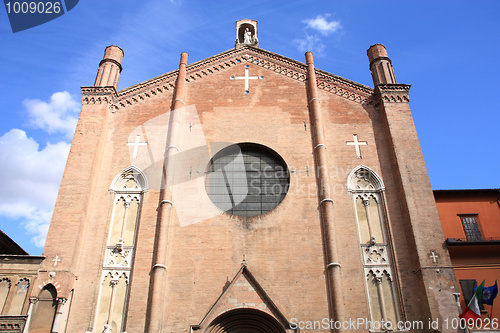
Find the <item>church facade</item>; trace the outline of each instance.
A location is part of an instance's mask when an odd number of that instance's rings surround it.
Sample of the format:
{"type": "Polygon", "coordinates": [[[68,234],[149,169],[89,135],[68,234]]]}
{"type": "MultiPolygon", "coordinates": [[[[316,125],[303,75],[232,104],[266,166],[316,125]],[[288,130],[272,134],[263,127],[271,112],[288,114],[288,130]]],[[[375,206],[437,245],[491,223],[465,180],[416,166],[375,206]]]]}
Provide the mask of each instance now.
{"type": "Polygon", "coordinates": [[[187,54],[182,52],[178,69],[117,92],[124,52],[117,46],[107,47],[94,86],[82,87],[82,108],[62,182],[38,273],[32,292],[24,332],[204,332],[453,331],[443,323],[459,315],[453,294],[458,290],[409,106],[409,85],[398,83],[384,45],[370,46],[368,56],[375,88],[368,87],[315,68],[312,52],[305,53],[305,64],[259,48],[257,21],[237,21],[235,48],[189,65],[187,54]]]}

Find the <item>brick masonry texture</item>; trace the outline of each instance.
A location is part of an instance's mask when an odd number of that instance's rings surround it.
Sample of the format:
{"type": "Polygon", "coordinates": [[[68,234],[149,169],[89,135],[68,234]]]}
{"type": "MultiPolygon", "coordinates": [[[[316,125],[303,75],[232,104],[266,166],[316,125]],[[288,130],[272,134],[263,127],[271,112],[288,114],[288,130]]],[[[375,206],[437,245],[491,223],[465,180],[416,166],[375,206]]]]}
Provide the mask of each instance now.
{"type": "MultiPolygon", "coordinates": [[[[261,50],[244,47],[225,58],[216,56],[188,67],[188,74],[183,101],[186,106],[195,106],[210,150],[216,142],[240,143],[244,142],[257,143],[271,148],[281,156],[291,171],[289,192],[281,204],[270,212],[253,218],[239,218],[225,213],[183,227],[175,210],[170,222],[168,253],[166,296],[163,321],[164,332],[189,332],[189,326],[199,324],[240,269],[243,260],[269,298],[287,319],[320,320],[329,316],[322,236],[306,85],[304,77],[305,65],[261,50]],[[265,78],[250,81],[248,94],[244,94],[244,80],[230,80],[231,76],[244,76],[246,64],[251,75],[265,78]],[[205,74],[190,77],[193,66],[204,66],[205,74]],[[267,59],[271,65],[253,61],[245,55],[267,59]],[[276,70],[277,65],[289,70],[276,70]]],[[[450,264],[426,169],[407,102],[384,101],[389,93],[365,87],[318,70],[318,80],[328,79],[332,88],[319,90],[327,150],[331,191],[334,204],[335,241],[341,266],[344,311],[348,318],[369,318],[368,300],[353,199],[346,186],[348,174],[360,163],[374,170],[384,181],[391,242],[402,318],[409,320],[443,319],[456,315],[453,308],[454,274],[445,268],[439,271],[421,268],[433,265],[427,254],[431,249],[440,251],[442,267],[450,264]],[[362,158],[358,160],[354,147],[345,145],[354,135],[369,144],[361,147],[362,158]]],[[[115,176],[132,164],[128,142],[130,133],[146,122],[171,110],[175,71],[159,78],[163,83],[148,82],[116,93],[111,89],[104,103],[84,103],[63,178],[44,253],[47,258],[62,257],[55,278],[62,285],[61,297],[66,297],[74,289],[70,312],[66,332],[81,332],[92,330],[109,225],[113,206],[113,194],[108,191],[115,176]]],[[[146,324],[160,190],[152,188],[142,197],[142,208],[137,231],[135,257],[131,276],[126,325],[127,332],[143,332],[146,324]]],[[[216,308],[222,311],[239,307],[264,307],[262,301],[241,276],[228,297],[216,308]]],[[[38,276],[39,281],[45,280],[51,263],[46,259],[38,276]]],[[[192,140],[187,136],[178,138],[180,142],[192,140]]]]}

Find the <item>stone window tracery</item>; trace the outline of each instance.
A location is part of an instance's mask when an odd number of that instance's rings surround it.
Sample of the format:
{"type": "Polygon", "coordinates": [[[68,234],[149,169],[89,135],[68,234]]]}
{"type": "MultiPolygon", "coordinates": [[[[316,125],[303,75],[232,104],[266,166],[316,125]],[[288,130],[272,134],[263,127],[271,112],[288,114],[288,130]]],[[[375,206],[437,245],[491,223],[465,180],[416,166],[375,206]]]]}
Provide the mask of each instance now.
{"type": "Polygon", "coordinates": [[[101,284],[98,300],[94,327],[96,332],[123,332],[128,299],[130,274],[134,256],[136,232],[140,215],[141,205],[143,195],[148,189],[148,183],[145,175],[138,167],[132,166],[122,171],[113,181],[110,191],[114,193],[113,206],[106,245],[106,250],[103,266],[101,284]]]}
{"type": "MultiPolygon", "coordinates": [[[[389,243],[388,241],[385,217],[384,186],[380,177],[370,168],[363,166],[357,166],[348,177],[348,190],[352,195],[358,226],[360,246],[362,252],[363,264],[371,320],[380,323],[389,321],[394,329],[400,318],[399,310],[396,299],[396,290],[394,282],[394,273],[392,267],[389,243]]],[[[382,330],[391,328],[387,326],[382,330]]]]}

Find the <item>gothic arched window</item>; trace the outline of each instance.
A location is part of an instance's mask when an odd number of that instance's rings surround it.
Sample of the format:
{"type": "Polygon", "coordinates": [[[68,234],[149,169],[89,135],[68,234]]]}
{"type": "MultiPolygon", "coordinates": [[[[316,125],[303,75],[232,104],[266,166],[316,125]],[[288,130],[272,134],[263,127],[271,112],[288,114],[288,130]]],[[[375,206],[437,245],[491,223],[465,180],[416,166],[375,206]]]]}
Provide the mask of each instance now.
{"type": "Polygon", "coordinates": [[[51,332],[56,312],[57,306],[57,292],[55,288],[52,284],[48,284],[40,291],[33,310],[29,328],[29,332],[51,332]]]}
{"type": "Polygon", "coordinates": [[[120,332],[124,331],[124,322],[128,295],[130,274],[134,255],[136,234],[140,213],[143,194],[148,191],[148,182],[144,173],[138,167],[132,166],[123,170],[113,181],[110,191],[114,193],[113,207],[107,240],[105,257],[101,280],[102,284],[99,293],[95,323],[95,332],[107,331],[120,332]]]}
{"type": "Polygon", "coordinates": [[[384,199],[384,186],[380,177],[372,170],[365,166],[358,166],[349,174],[347,187],[353,198],[353,203],[357,220],[360,244],[363,255],[363,265],[371,320],[375,322],[391,322],[394,329],[399,319],[399,311],[396,300],[396,291],[393,281],[392,261],[386,228],[386,211],[384,199]]]}
{"type": "Polygon", "coordinates": [[[2,311],[6,303],[10,288],[11,283],[9,279],[7,278],[1,278],[0,281],[0,314],[2,314],[2,311]]]}
{"type": "Polygon", "coordinates": [[[21,278],[16,284],[14,290],[14,296],[11,303],[10,308],[8,312],[9,315],[21,315],[25,302],[26,304],[26,299],[28,291],[30,284],[29,280],[26,278],[21,278]]]}

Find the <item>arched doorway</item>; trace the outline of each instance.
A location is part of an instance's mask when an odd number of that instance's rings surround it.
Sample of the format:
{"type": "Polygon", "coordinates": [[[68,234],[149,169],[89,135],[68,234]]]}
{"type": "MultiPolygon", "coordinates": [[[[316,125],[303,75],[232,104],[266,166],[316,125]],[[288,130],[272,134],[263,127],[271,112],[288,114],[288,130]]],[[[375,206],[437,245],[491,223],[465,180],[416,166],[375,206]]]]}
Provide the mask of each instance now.
{"type": "Polygon", "coordinates": [[[238,309],[229,311],[217,317],[210,325],[207,331],[209,333],[285,333],[285,330],[275,318],[265,312],[254,309],[244,308],[246,309],[238,309]]]}
{"type": "Polygon", "coordinates": [[[29,330],[30,333],[46,333],[51,332],[55,314],[57,307],[57,302],[56,298],[57,294],[55,287],[51,284],[48,284],[40,291],[37,302],[35,305],[32,315],[29,330]]]}

